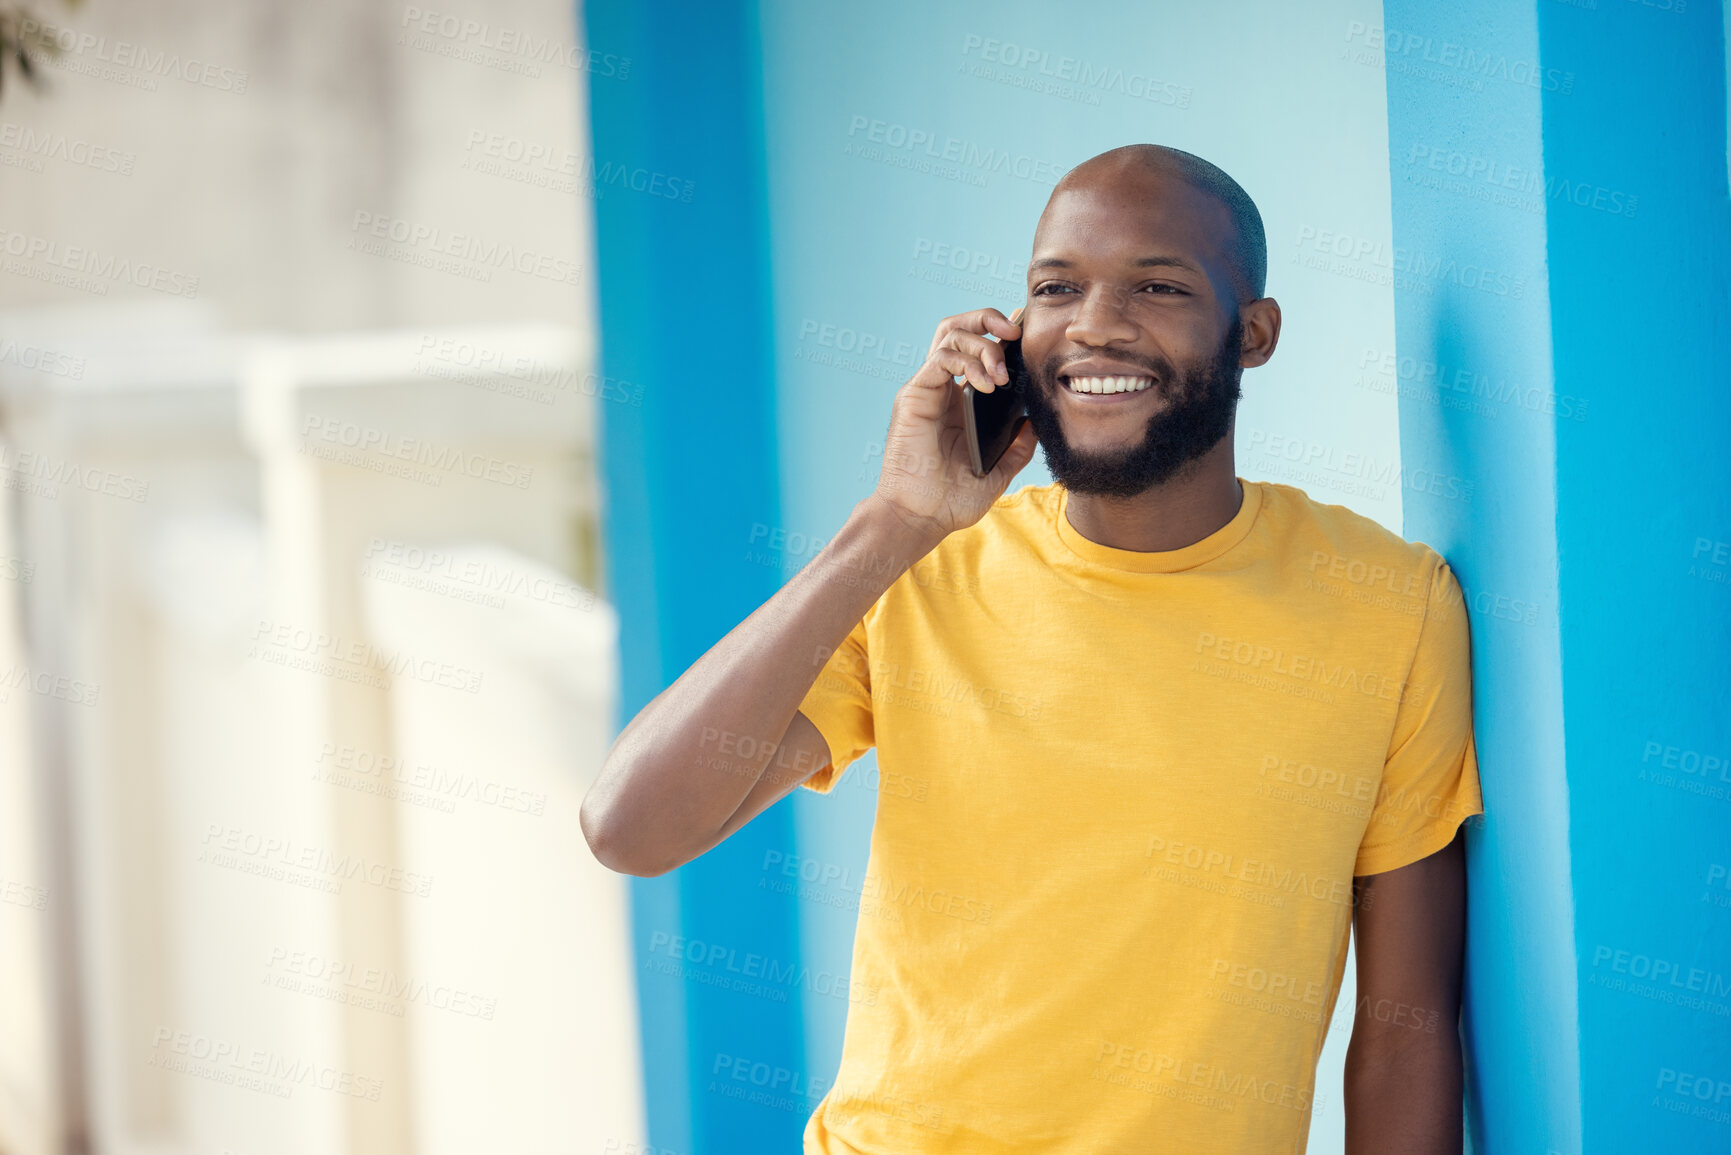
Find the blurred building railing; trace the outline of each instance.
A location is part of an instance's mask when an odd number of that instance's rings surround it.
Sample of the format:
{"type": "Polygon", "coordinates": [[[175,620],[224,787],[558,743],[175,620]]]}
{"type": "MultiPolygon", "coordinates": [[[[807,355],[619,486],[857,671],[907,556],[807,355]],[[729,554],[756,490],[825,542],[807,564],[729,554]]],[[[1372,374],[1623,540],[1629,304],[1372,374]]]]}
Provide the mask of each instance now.
{"type": "Polygon", "coordinates": [[[0,478],[0,598],[0,899],[0,1152],[394,1152],[590,1150],[642,1141],[642,1101],[625,885],[590,857],[577,824],[577,807],[611,740],[616,694],[614,610],[597,593],[594,402],[601,393],[585,339],[552,325],[382,332],[303,339],[225,333],[195,311],[155,310],[8,317],[0,334],[35,352],[0,359],[0,478]]]}

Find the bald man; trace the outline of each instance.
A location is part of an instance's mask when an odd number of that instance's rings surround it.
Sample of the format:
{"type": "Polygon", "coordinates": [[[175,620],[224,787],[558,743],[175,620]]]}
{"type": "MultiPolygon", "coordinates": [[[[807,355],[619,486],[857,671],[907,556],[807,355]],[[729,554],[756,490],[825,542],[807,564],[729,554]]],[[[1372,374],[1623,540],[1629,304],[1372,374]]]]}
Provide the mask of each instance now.
{"type": "Polygon", "coordinates": [[[640,712],[620,736],[582,809],[582,828],[598,859],[616,871],[654,877],[703,854],[799,785],[825,794],[867,749],[877,748],[878,802],[859,908],[841,1069],[806,1124],[804,1151],[832,1155],[1305,1151],[1317,1066],[1355,932],[1358,998],[1345,1067],[1347,1150],[1357,1155],[1462,1151],[1462,1059],[1458,1030],[1465,901],[1462,820],[1482,811],[1471,721],[1468,623],[1456,578],[1438,552],[1293,487],[1235,475],[1233,425],[1241,372],[1274,356],[1282,313],[1265,291],[1266,245],[1260,214],[1239,185],[1211,163],[1175,149],[1136,144],[1092,157],[1058,183],[1039,221],[1017,320],[988,307],[941,321],[924,364],[895,396],[879,483],[815,559],[640,712]],[[1001,341],[1018,339],[1027,365],[1028,422],[988,477],[973,476],[963,433],[962,380],[985,392],[1009,383],[1001,341]],[[1056,482],[1005,493],[1038,439],[1056,482]]]}

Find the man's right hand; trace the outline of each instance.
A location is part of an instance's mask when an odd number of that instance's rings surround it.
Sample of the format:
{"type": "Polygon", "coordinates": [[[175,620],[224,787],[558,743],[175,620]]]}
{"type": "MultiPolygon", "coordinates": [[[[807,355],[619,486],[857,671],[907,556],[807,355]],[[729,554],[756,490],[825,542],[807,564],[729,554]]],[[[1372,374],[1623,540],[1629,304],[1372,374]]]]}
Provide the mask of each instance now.
{"type": "Polygon", "coordinates": [[[987,332],[1007,341],[1021,337],[1021,326],[993,307],[945,318],[938,326],[925,362],[896,394],[889,429],[885,437],[882,472],[874,496],[935,540],[978,522],[1007,488],[1010,481],[1032,458],[1037,440],[1025,417],[1013,442],[986,478],[973,475],[966,441],[963,386],[953,378],[962,377],[977,390],[987,393],[1009,381],[1001,345],[986,336],[987,332]]]}
{"type": "Polygon", "coordinates": [[[1021,329],[992,308],[942,321],[925,364],[897,393],[879,484],[808,564],[642,709],[621,732],[579,811],[580,828],[598,861],[617,871],[651,877],[665,873],[706,852],[832,761],[826,738],[798,709],[835,651],[898,577],[949,533],[979,521],[1033,454],[1033,430],[1024,427],[989,476],[976,479],[970,469],[958,375],[986,391],[1008,382],[1001,348],[985,334],[1014,340],[1021,329]]]}

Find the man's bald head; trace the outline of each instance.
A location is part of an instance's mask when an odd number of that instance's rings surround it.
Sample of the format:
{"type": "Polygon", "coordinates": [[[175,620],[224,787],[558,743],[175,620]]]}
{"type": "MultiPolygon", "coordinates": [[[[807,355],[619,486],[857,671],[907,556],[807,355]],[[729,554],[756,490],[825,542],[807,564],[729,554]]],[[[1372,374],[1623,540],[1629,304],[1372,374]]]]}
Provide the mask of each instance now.
{"type": "Polygon", "coordinates": [[[1219,202],[1229,214],[1235,242],[1221,246],[1232,258],[1234,271],[1250,299],[1261,298],[1265,293],[1267,266],[1266,236],[1261,216],[1253,200],[1235,180],[1215,165],[1189,152],[1152,144],[1133,144],[1109,150],[1085,161],[1071,169],[1056,185],[1051,198],[1074,189],[1108,186],[1142,174],[1174,176],[1219,202]]]}

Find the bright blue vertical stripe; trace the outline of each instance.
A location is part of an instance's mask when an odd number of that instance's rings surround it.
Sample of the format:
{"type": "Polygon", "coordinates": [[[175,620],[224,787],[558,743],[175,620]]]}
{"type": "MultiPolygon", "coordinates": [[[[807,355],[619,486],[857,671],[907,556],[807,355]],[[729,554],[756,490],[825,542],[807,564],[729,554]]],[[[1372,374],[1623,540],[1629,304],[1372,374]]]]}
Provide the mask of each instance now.
{"type": "MultiPolygon", "coordinates": [[[[595,206],[603,372],[642,387],[642,406],[601,403],[600,451],[609,593],[621,615],[622,723],[776,590],[776,573],[745,561],[753,524],[780,524],[758,32],[750,0],[595,0],[584,7],[597,195],[595,206]],[[693,183],[691,199],[662,195],[654,174],[693,183]],[[623,79],[606,55],[631,61],[623,79]]],[[[751,1103],[727,1093],[765,1089],[736,1070],[803,1072],[797,928],[791,899],[757,887],[766,850],[792,845],[788,809],[776,807],[701,859],[665,877],[633,883],[633,917],[651,1144],[689,1155],[797,1150],[807,1111],[751,1103]],[[750,955],[761,972],[752,987],[785,987],[786,1000],[731,989],[750,955]],[[782,977],[762,980],[763,959],[782,977]]]]}
{"type": "Polygon", "coordinates": [[[1706,758],[1731,758],[1731,585],[1731,454],[1731,207],[1727,193],[1724,25],[1720,5],[1709,0],[1601,0],[1595,12],[1544,6],[1539,17],[1544,64],[1576,76],[1573,90],[1543,96],[1545,161],[1553,186],[1547,222],[1554,354],[1559,387],[1594,399],[1592,416],[1558,444],[1557,476],[1564,688],[1580,979],[1584,1127],[1589,1151],[1731,1152],[1731,907],[1724,874],[1731,865],[1731,766],[1712,769],[1706,758]]]}

